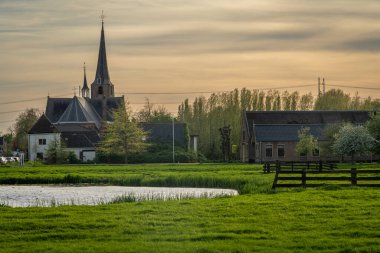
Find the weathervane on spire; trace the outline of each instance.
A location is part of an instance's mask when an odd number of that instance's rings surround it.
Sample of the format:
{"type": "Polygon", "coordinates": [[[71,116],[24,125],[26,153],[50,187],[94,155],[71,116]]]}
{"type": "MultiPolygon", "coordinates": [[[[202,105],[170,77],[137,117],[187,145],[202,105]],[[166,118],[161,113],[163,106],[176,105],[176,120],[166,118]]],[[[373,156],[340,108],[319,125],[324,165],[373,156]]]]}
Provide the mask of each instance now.
{"type": "Polygon", "coordinates": [[[106,16],[105,17],[104,13],[102,9],[102,13],[100,17],[102,21],[102,23],[103,23],[106,16]]]}

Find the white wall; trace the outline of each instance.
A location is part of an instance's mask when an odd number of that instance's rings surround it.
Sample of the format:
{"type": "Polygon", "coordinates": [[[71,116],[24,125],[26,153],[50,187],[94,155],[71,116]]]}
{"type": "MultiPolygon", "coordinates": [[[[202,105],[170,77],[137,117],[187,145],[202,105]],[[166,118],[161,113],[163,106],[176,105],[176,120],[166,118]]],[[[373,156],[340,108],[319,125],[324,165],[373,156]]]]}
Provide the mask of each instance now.
{"type": "Polygon", "coordinates": [[[60,139],[60,133],[42,133],[40,134],[29,134],[28,136],[28,140],[29,160],[32,161],[36,160],[37,154],[38,153],[43,153],[43,157],[46,158],[46,152],[50,143],[56,139],[60,139]],[[46,139],[46,145],[40,145],[39,143],[39,139],[46,139]]]}
{"type": "Polygon", "coordinates": [[[67,148],[65,150],[74,152],[77,158],[80,159],[80,153],[83,152],[83,161],[90,161],[95,159],[95,150],[91,150],[91,148],[67,148]]]}

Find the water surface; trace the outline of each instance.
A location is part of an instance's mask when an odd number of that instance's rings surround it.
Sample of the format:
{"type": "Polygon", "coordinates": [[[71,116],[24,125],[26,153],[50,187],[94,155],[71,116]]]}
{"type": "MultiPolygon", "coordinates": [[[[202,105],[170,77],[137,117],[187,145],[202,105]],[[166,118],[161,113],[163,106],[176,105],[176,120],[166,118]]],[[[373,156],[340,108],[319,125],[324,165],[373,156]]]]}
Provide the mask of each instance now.
{"type": "Polygon", "coordinates": [[[164,200],[205,197],[210,198],[221,196],[229,196],[238,195],[237,190],[225,189],[195,188],[181,188],[159,187],[134,187],[112,186],[36,186],[38,185],[26,186],[12,185],[10,186],[0,186],[0,204],[15,207],[23,207],[42,206],[46,207],[62,205],[93,205],[104,204],[115,201],[116,199],[126,197],[135,201],[150,200],[164,200]]]}

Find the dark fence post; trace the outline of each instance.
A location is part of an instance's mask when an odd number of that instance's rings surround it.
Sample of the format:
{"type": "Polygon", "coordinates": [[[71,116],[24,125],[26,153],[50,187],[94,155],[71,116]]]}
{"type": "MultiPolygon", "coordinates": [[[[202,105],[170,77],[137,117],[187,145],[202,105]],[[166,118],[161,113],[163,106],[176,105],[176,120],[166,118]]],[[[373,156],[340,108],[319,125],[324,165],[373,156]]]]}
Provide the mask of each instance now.
{"type": "Polygon", "coordinates": [[[324,166],[322,164],[322,160],[319,160],[319,172],[323,171],[322,170],[322,166],[324,166]]]}
{"type": "Polygon", "coordinates": [[[357,185],[357,172],[356,168],[351,168],[351,184],[353,185],[357,185]]]}
{"type": "Polygon", "coordinates": [[[276,172],[272,187],[272,189],[275,189],[277,185],[278,177],[279,172],[280,174],[280,169],[276,169],[276,172]]]}
{"type": "Polygon", "coordinates": [[[304,167],[302,170],[302,186],[305,187],[306,187],[306,170],[304,167]]]}

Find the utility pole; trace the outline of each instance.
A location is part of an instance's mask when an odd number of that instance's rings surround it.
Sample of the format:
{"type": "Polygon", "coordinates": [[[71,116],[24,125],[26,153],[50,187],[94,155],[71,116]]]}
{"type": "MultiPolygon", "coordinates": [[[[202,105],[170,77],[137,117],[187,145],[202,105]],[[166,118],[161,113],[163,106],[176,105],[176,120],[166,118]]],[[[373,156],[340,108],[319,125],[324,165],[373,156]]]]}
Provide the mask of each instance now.
{"type": "Polygon", "coordinates": [[[323,95],[325,95],[325,78],[323,78],[323,95]]]}
{"type": "Polygon", "coordinates": [[[174,117],[173,115],[172,122],[172,138],[173,136],[172,143],[172,147],[173,151],[172,149],[173,154],[171,155],[173,155],[172,159],[173,157],[173,165],[175,162],[175,126],[174,121],[174,117]]]}
{"type": "Polygon", "coordinates": [[[318,94],[317,92],[318,96],[317,94],[318,98],[321,94],[320,85],[321,85],[320,80],[321,82],[320,77],[318,77],[318,94]]]}

